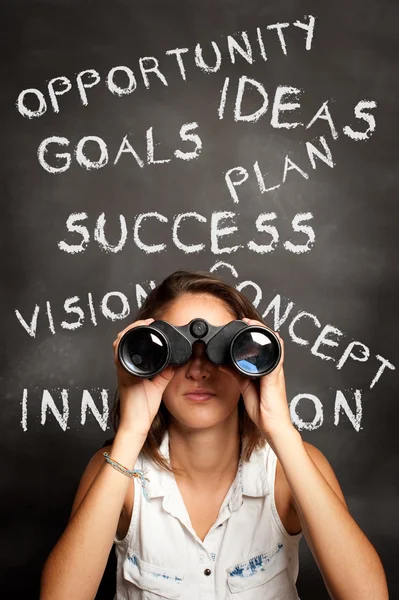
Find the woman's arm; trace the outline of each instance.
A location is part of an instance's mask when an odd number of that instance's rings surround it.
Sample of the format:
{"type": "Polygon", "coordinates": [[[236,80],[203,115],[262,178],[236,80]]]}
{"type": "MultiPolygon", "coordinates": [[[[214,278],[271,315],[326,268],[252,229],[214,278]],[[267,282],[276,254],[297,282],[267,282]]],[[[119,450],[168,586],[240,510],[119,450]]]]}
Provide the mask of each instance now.
{"type": "MultiPolygon", "coordinates": [[[[104,572],[112,545],[130,480],[127,476],[119,472],[106,462],[101,449],[90,461],[82,477],[76,496],[68,525],[46,561],[42,575],[40,600],[87,600],[94,599],[104,572]]],[[[109,453],[112,458],[132,470],[145,440],[144,436],[119,430],[109,453]]]]}
{"type": "Polygon", "coordinates": [[[347,508],[340,486],[330,465],[321,452],[311,445],[303,442],[299,433],[293,426],[288,426],[275,433],[269,441],[281,464],[293,495],[293,504],[304,532],[305,537],[321,573],[330,596],[334,600],[387,600],[389,596],[384,570],[377,552],[351,516],[347,508]]]}
{"type": "MultiPolygon", "coordinates": [[[[284,371],[284,343],[278,333],[274,332],[278,336],[282,349],[280,362],[272,372],[260,378],[259,387],[248,378],[244,378],[231,369],[227,369],[237,380],[249,416],[264,433],[280,462],[293,496],[293,505],[299,518],[304,534],[321,573],[328,591],[333,600],[388,600],[388,592],[384,570],[378,555],[374,548],[350,515],[335,475],[324,456],[314,446],[304,444],[299,433],[292,424],[287,398],[284,371]]],[[[262,322],[245,318],[246,324],[265,326],[262,322]]]]}
{"type": "MultiPolygon", "coordinates": [[[[131,479],[106,462],[100,450],[93,456],[82,477],[67,527],[46,561],[42,575],[40,600],[90,600],[94,599],[105,569],[116,531],[129,484],[131,479]]],[[[174,368],[169,366],[151,380],[136,377],[124,370],[119,362],[118,351],[120,341],[127,331],[141,325],[149,325],[155,319],[150,318],[143,320],[137,320],[119,333],[113,344],[114,360],[117,370],[120,401],[120,420],[118,430],[109,454],[113,460],[132,470],[145,441],[162,399],[162,394],[174,375],[174,368]]]]}

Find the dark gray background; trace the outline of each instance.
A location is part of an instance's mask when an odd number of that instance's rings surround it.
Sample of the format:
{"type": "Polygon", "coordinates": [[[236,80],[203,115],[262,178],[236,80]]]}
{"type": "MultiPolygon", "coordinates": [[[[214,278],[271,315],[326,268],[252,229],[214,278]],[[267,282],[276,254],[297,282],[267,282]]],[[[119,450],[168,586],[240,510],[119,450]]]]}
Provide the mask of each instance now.
{"type": "MultiPolygon", "coordinates": [[[[1,135],[3,276],[2,295],[3,338],[2,385],[2,528],[1,561],[5,585],[15,598],[37,597],[41,566],[65,527],[79,479],[91,455],[113,434],[111,429],[103,432],[90,412],[85,426],[80,425],[80,401],[83,389],[91,390],[101,411],[98,389],[109,388],[111,400],[116,384],[111,345],[118,332],[134,319],[136,283],[149,290],[149,279],[158,283],[175,268],[210,269],[219,259],[232,263],[239,273],[236,280],[226,269],[219,272],[233,283],[250,279],[262,287],[261,313],[277,292],[295,303],[295,313],[305,309],[345,333],[346,341],[359,340],[396,365],[398,360],[397,314],[398,256],[397,113],[398,3],[389,1],[285,2],[218,2],[46,1],[2,1],[2,58],[1,135]],[[241,74],[262,82],[272,98],[278,84],[304,88],[300,118],[306,124],[328,98],[339,138],[333,142],[327,124],[321,121],[312,129],[276,130],[270,126],[271,109],[255,124],[232,121],[233,95],[229,97],[224,121],[217,119],[219,96],[226,75],[236,85],[241,74]],[[259,255],[244,248],[235,253],[216,256],[210,252],[209,221],[214,210],[236,211],[239,231],[221,245],[267,240],[255,232],[255,219],[260,212],[277,211],[281,242],[291,236],[290,221],[297,212],[313,212],[316,243],[309,253],[297,256],[284,250],[281,243],[272,254],[259,255]],[[68,136],[72,147],[85,135],[101,136],[107,143],[111,162],[99,171],[84,170],[74,162],[64,174],[50,175],[39,164],[36,154],[40,142],[50,135],[68,136]],[[19,114],[14,105],[21,90],[34,86],[45,92],[47,81],[62,74],[70,78],[88,67],[98,70],[103,82],[88,91],[89,106],[81,106],[76,89],[59,98],[60,111],[29,120],[19,114]],[[204,148],[198,160],[140,167],[126,154],[115,167],[111,164],[126,133],[138,153],[145,157],[145,130],[153,126],[160,156],[170,156],[179,145],[179,127],[190,121],[197,121],[204,148]],[[116,254],[105,254],[93,240],[82,255],[69,255],[57,249],[60,239],[74,241],[64,225],[71,212],[87,212],[92,238],[96,219],[104,211],[108,218],[107,235],[115,244],[118,238],[117,215],[125,215],[130,233],[124,250],[116,254]],[[238,165],[250,168],[256,159],[272,183],[280,180],[285,153],[311,175],[307,181],[293,171],[276,193],[261,195],[253,180],[241,188],[239,205],[232,202],[224,182],[224,171],[238,165]],[[269,60],[265,63],[255,49],[252,67],[239,57],[233,67],[227,59],[226,36],[245,30],[254,42],[257,26],[262,29],[269,60]],[[169,223],[144,227],[146,241],[169,244],[166,252],[147,256],[133,244],[132,228],[136,214],[154,209],[168,217],[169,223]],[[191,210],[207,216],[208,225],[184,224],[182,236],[187,243],[206,243],[206,252],[187,256],[172,245],[172,215],[191,210]],[[354,142],[341,133],[347,123],[364,130],[365,123],[354,119],[353,108],[362,99],[376,100],[376,130],[368,142],[354,142]],[[287,57],[282,52],[275,33],[265,33],[267,24],[300,20],[309,13],[316,17],[312,51],[305,51],[304,32],[291,26],[286,32],[287,57]],[[137,74],[138,88],[130,95],[119,99],[106,89],[103,78],[116,65],[127,65],[137,74]],[[69,389],[70,411],[67,431],[63,432],[51,413],[41,426],[40,409],[43,390],[48,388],[62,411],[60,388],[69,389]],[[132,312],[127,319],[114,323],[101,317],[97,308],[105,293],[117,290],[129,296],[132,312]],[[198,41],[207,49],[213,39],[223,51],[223,66],[217,74],[204,75],[193,63],[193,48],[198,41]],[[333,170],[321,162],[313,172],[307,159],[304,142],[325,134],[336,164],[333,170]],[[65,298],[80,295],[87,319],[80,329],[69,332],[60,328],[65,298]],[[170,86],[154,79],[146,91],[138,72],[138,58],[156,56],[170,86]],[[15,308],[29,321],[36,303],[40,306],[36,339],[29,337],[15,317],[15,308]],[[181,79],[174,59],[165,57],[165,50],[187,46],[191,51],[185,58],[187,81],[181,79]],[[28,389],[28,431],[20,426],[23,389],[28,389]],[[97,328],[89,321],[86,293],[92,292],[98,319],[97,328]],[[45,316],[45,302],[50,301],[57,334],[50,333],[45,316]]],[[[316,431],[303,431],[301,435],[324,453],[335,470],[353,516],[382,557],[392,598],[398,596],[398,451],[396,425],[397,371],[386,371],[373,389],[368,389],[379,363],[348,364],[339,372],[334,361],[323,361],[289,339],[287,322],[279,331],[286,343],[286,375],[289,400],[299,393],[314,393],[324,405],[324,423],[316,431]],[[358,433],[343,414],[338,426],[334,425],[335,390],[343,390],[354,411],[354,389],[362,389],[363,421],[358,433]]],[[[305,600],[329,597],[305,540],[300,545],[299,595],[305,600]]],[[[114,561],[113,552],[97,598],[113,598],[114,561]]],[[[306,332],[315,339],[315,328],[306,332]]]]}

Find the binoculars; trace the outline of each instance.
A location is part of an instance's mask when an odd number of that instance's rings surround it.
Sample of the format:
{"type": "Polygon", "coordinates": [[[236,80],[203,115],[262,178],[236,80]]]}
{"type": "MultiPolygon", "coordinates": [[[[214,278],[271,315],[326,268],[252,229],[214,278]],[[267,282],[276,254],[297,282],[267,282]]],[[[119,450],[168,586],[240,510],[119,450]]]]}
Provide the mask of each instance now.
{"type": "Polygon", "coordinates": [[[251,378],[259,378],[269,373],[278,365],[281,355],[281,345],[275,333],[265,327],[254,325],[247,325],[243,320],[234,320],[222,326],[214,326],[201,318],[196,318],[183,326],[175,326],[163,320],[156,320],[149,325],[141,325],[128,330],[121,338],[118,348],[118,357],[121,364],[126,371],[138,377],[151,379],[169,365],[181,366],[191,358],[193,342],[204,341],[207,358],[215,365],[233,366],[239,373],[251,378]]]}

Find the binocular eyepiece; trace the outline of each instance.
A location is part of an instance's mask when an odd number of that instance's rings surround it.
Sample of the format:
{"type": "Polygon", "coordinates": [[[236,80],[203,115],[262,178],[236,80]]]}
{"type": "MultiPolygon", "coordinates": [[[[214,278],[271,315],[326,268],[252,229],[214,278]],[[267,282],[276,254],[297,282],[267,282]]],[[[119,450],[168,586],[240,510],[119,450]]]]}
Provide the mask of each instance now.
{"type": "Polygon", "coordinates": [[[141,325],[128,330],[121,339],[118,348],[118,358],[124,369],[137,377],[152,378],[169,365],[180,366],[186,363],[191,357],[193,344],[197,341],[204,341],[207,358],[215,365],[233,366],[237,371],[247,377],[258,378],[270,373],[279,363],[281,355],[281,346],[278,338],[273,331],[261,326],[247,324],[241,320],[234,320],[223,326],[213,326],[203,319],[195,318],[185,325],[178,327],[159,319],[148,325],[141,325]]]}

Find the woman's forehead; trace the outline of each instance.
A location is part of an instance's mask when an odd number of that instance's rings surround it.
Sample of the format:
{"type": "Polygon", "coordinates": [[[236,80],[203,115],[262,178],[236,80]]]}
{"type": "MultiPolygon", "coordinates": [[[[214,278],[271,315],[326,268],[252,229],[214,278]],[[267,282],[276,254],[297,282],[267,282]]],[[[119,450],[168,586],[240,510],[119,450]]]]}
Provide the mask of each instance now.
{"type": "Polygon", "coordinates": [[[221,300],[210,294],[185,294],[181,296],[165,310],[164,310],[159,318],[168,321],[177,326],[181,326],[186,324],[195,318],[202,318],[206,320],[211,324],[216,325],[223,325],[236,318],[231,309],[221,300]]]}

